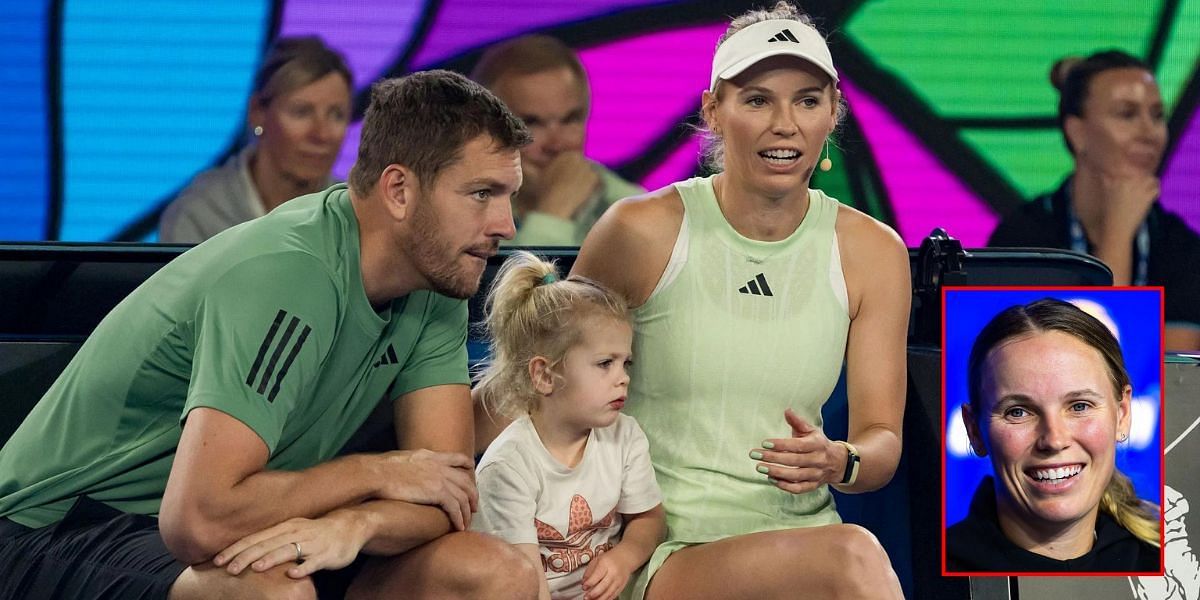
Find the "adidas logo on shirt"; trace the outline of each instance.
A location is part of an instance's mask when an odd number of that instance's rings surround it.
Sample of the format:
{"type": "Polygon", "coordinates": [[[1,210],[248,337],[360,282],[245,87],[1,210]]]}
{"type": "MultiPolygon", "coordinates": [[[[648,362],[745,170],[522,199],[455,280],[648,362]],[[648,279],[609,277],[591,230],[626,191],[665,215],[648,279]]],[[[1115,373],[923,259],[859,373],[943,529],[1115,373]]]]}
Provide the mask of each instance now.
{"type": "Polygon", "coordinates": [[[387,365],[396,364],[399,362],[393,346],[389,343],[386,350],[377,362],[373,364],[373,368],[387,365]]]}
{"type": "Polygon", "coordinates": [[[788,42],[799,43],[798,39],[792,34],[789,29],[784,29],[772,38],[767,41],[770,42],[788,42]]]}
{"type": "Polygon", "coordinates": [[[298,317],[292,315],[289,321],[287,311],[279,309],[262,342],[246,379],[244,383],[272,404],[280,391],[283,381],[312,331],[311,326],[303,325],[298,317]],[[280,336],[280,331],[286,319],[288,323],[280,336]]]}
{"type": "Polygon", "coordinates": [[[743,294],[763,296],[774,296],[763,273],[759,273],[755,278],[747,282],[745,286],[741,287],[738,291],[743,294]]]}

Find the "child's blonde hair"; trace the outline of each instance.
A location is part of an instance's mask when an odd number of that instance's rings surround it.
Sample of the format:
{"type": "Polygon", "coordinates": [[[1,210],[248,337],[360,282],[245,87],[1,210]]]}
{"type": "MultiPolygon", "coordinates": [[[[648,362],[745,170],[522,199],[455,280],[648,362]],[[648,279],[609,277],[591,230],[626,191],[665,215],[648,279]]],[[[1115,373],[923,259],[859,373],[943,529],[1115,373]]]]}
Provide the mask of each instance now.
{"type": "Polygon", "coordinates": [[[546,358],[552,373],[570,349],[581,340],[585,318],[598,316],[611,318],[628,323],[630,318],[627,303],[617,294],[595,282],[578,276],[560,280],[556,266],[528,252],[518,251],[505,261],[487,295],[485,306],[485,325],[490,338],[490,359],[477,379],[484,409],[513,419],[534,411],[539,396],[528,373],[528,364],[537,356],[546,358]]]}

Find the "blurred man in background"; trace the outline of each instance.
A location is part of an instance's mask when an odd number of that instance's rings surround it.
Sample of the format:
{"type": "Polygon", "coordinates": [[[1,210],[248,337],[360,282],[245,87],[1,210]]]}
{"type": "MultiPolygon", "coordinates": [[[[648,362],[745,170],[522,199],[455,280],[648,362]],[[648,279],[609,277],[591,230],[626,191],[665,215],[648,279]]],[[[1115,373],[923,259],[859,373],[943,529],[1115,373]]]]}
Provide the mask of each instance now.
{"type": "Polygon", "coordinates": [[[492,91],[526,124],[533,136],[533,142],[521,150],[524,185],[513,208],[517,223],[517,233],[511,244],[528,245],[579,246],[596,221],[611,204],[622,198],[643,193],[644,189],[623,179],[615,173],[583,155],[586,125],[590,108],[590,91],[587,76],[577,55],[561,41],[545,35],[529,35],[499,43],[486,51],[471,74],[472,78],[492,91]]]}

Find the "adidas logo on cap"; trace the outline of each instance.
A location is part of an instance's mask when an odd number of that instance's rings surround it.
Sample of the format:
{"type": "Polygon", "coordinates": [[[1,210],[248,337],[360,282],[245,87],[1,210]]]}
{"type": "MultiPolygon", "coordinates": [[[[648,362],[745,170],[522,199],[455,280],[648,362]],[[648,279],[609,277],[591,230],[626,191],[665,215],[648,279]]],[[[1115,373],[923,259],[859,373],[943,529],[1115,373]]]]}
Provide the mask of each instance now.
{"type": "Polygon", "coordinates": [[[773,38],[766,40],[769,42],[788,42],[799,43],[799,40],[794,36],[790,30],[785,28],[774,36],[773,38]]]}
{"type": "Polygon", "coordinates": [[[763,296],[771,297],[773,294],[763,273],[759,273],[756,277],[748,282],[745,286],[741,287],[738,291],[743,294],[763,296]]]}

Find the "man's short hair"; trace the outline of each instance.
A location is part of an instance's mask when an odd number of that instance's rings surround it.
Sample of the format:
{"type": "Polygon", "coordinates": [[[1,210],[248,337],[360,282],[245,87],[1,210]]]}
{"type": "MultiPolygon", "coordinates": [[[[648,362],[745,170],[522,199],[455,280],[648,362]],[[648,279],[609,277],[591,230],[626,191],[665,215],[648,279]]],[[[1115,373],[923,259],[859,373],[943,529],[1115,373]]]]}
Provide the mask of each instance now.
{"type": "Polygon", "coordinates": [[[461,158],[462,147],[481,134],[489,135],[499,150],[518,150],[532,141],[528,129],[499,99],[483,87],[459,74],[442,70],[432,70],[380,81],[372,86],[370,103],[364,118],[357,160],[349,175],[349,184],[356,194],[365,195],[372,190],[384,169],[391,164],[403,165],[414,172],[421,186],[430,186],[441,171],[461,158]]]}
{"type": "Polygon", "coordinates": [[[573,73],[581,85],[587,86],[587,76],[582,64],[575,52],[560,40],[546,35],[533,34],[519,37],[493,45],[485,51],[471,73],[471,78],[490,89],[495,89],[495,84],[504,77],[510,75],[528,75],[566,67],[573,73]]]}

